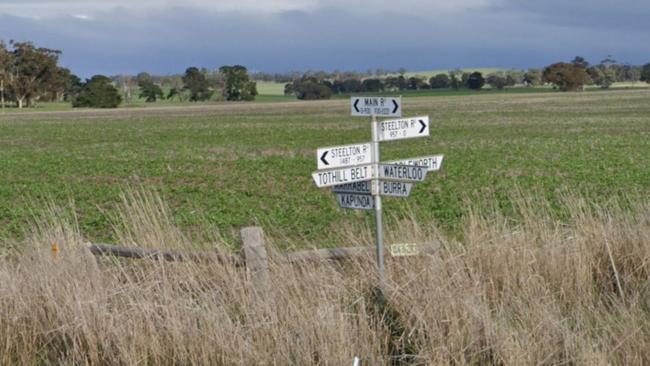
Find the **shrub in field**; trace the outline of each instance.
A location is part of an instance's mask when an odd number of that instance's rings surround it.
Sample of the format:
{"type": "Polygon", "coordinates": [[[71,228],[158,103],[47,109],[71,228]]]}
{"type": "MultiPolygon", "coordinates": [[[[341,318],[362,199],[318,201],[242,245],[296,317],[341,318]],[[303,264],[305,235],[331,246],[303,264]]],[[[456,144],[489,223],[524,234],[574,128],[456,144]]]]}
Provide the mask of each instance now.
{"type": "Polygon", "coordinates": [[[108,77],[101,75],[95,75],[84,83],[79,94],[72,103],[73,107],[113,108],[115,108],[121,103],[122,99],[117,89],[113,85],[111,81],[108,77]]]}

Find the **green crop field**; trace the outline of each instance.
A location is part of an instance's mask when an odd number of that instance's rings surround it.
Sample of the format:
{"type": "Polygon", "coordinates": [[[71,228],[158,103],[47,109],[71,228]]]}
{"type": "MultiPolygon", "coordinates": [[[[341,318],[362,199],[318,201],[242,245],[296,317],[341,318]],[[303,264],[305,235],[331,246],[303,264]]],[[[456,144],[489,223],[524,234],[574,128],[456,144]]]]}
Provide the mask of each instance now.
{"type": "MultiPolygon", "coordinates": [[[[189,234],[211,230],[232,239],[240,226],[260,223],[271,237],[286,239],[287,246],[311,245],[326,246],[342,244],[334,242],[339,229],[367,228],[373,223],[370,213],[339,209],[329,190],[316,188],[310,174],[316,169],[315,149],[320,147],[369,141],[369,120],[350,117],[347,99],[315,102],[244,103],[95,110],[0,113],[0,239],[20,238],[44,203],[75,210],[82,233],[91,240],[115,242],[111,219],[117,214],[120,193],[134,188],[157,191],[169,205],[175,222],[189,234]]],[[[513,195],[519,192],[551,202],[554,216],[563,219],[562,195],[570,193],[585,197],[595,206],[622,197],[630,201],[650,195],[650,94],[642,90],[589,93],[538,93],[516,94],[494,93],[436,97],[405,97],[404,105],[405,116],[428,114],[432,120],[431,138],[382,143],[382,158],[391,159],[444,153],[443,169],[415,187],[409,199],[387,198],[384,202],[389,227],[398,225],[404,217],[414,217],[424,223],[431,223],[452,234],[459,232],[458,225],[466,214],[469,203],[499,206],[507,215],[513,195]]]]}

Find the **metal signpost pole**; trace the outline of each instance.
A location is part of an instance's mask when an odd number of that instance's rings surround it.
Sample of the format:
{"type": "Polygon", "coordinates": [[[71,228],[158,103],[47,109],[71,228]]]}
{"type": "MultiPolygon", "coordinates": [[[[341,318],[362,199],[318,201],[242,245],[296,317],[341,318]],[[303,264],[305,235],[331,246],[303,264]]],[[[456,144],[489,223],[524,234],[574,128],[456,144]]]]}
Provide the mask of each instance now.
{"type": "Polygon", "coordinates": [[[376,247],[377,265],[379,280],[379,289],[382,296],[384,295],[385,283],[384,258],[383,241],[382,204],[379,189],[380,188],[379,179],[380,148],[379,145],[380,138],[379,123],[377,120],[376,115],[373,114],[371,124],[372,142],[372,153],[374,176],[372,180],[372,185],[371,192],[374,198],[375,206],[376,230],[376,247]]]}

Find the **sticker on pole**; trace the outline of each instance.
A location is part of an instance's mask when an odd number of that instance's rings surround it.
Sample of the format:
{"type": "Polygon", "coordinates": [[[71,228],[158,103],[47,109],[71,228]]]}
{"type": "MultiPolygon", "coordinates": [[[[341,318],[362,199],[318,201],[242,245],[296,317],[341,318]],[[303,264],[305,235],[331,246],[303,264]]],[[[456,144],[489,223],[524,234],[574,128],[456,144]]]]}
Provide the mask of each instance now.
{"type": "Polygon", "coordinates": [[[368,164],[372,162],[371,143],[358,144],[318,148],[317,151],[317,169],[330,169],[349,166],[368,164]]]}
{"type": "Polygon", "coordinates": [[[390,247],[390,252],[393,257],[408,256],[413,256],[419,254],[419,249],[417,244],[411,243],[399,243],[397,244],[392,244],[390,247]]]}
{"type": "Polygon", "coordinates": [[[356,209],[373,210],[375,207],[374,201],[374,197],[370,195],[363,194],[343,193],[337,193],[336,196],[340,207],[345,208],[356,209]]]}
{"type": "Polygon", "coordinates": [[[422,166],[399,165],[387,164],[380,164],[379,169],[379,178],[389,180],[404,181],[411,182],[415,182],[424,181],[426,177],[427,172],[427,168],[422,166]]]}
{"type": "Polygon", "coordinates": [[[379,123],[379,141],[387,141],[412,138],[423,137],[429,136],[429,116],[420,116],[418,117],[405,118],[381,121],[379,123]]]}
{"type": "Polygon", "coordinates": [[[371,116],[373,115],[378,116],[401,117],[402,101],[401,97],[387,97],[371,96],[367,97],[360,96],[356,97],[351,97],[351,116],[371,116]]]}
{"type": "Polygon", "coordinates": [[[428,156],[412,158],[391,161],[385,162],[385,164],[402,165],[422,166],[426,167],[428,172],[437,171],[441,169],[444,156],[442,155],[434,155],[432,156],[428,156]]]}
{"type": "Polygon", "coordinates": [[[333,186],[341,184],[352,183],[372,179],[372,165],[364,165],[360,166],[350,167],[331,170],[315,171],[312,176],[318,188],[333,186]]]}

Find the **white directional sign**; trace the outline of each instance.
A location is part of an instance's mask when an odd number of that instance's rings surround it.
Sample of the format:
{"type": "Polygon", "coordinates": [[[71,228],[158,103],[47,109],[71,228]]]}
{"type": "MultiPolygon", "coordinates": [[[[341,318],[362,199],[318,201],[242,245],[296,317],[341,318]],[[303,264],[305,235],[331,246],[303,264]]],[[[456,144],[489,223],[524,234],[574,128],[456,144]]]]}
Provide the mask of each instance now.
{"type": "Polygon", "coordinates": [[[337,193],[336,196],[339,203],[340,207],[344,208],[359,209],[372,210],[375,208],[374,197],[371,195],[358,194],[348,193],[337,193]]]}
{"type": "Polygon", "coordinates": [[[419,254],[419,249],[417,244],[413,243],[400,243],[396,244],[392,244],[390,247],[390,252],[393,257],[399,256],[411,256],[419,254]]]}
{"type": "Polygon", "coordinates": [[[372,165],[361,165],[363,166],[358,166],[329,170],[317,171],[311,174],[317,186],[318,187],[327,187],[341,184],[357,182],[372,179],[372,165]]]}
{"type": "Polygon", "coordinates": [[[361,143],[363,144],[346,145],[342,146],[326,147],[317,149],[317,165],[318,169],[329,169],[357,165],[369,164],[372,160],[371,147],[371,143],[361,143]]]}
{"type": "Polygon", "coordinates": [[[385,164],[380,164],[379,169],[379,178],[388,180],[407,181],[424,181],[426,177],[427,169],[428,168],[421,166],[399,165],[385,164]]]}
{"type": "MultiPolygon", "coordinates": [[[[379,194],[385,196],[408,197],[414,184],[395,181],[379,181],[379,194]]],[[[332,192],[337,193],[351,193],[364,194],[368,195],[372,194],[372,181],[361,181],[363,182],[349,183],[350,184],[337,185],[332,188],[332,192]]]]}
{"type": "Polygon", "coordinates": [[[401,97],[388,97],[372,96],[366,97],[361,96],[357,97],[351,97],[351,116],[380,116],[401,117],[402,103],[401,97]]]}
{"type": "Polygon", "coordinates": [[[381,121],[379,123],[379,137],[380,141],[386,141],[429,136],[429,116],[420,116],[418,117],[405,118],[381,121]]]}
{"type": "Polygon", "coordinates": [[[412,158],[405,159],[385,162],[385,164],[404,165],[422,166],[426,167],[429,172],[433,171],[437,171],[441,168],[443,160],[444,155],[435,155],[433,156],[428,156],[412,158]]]}

